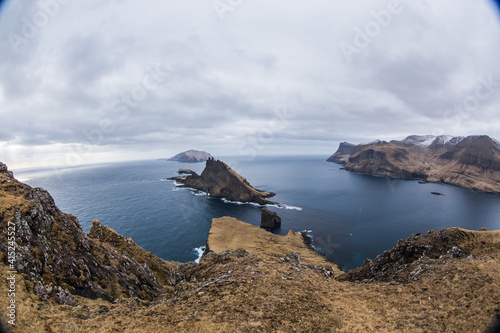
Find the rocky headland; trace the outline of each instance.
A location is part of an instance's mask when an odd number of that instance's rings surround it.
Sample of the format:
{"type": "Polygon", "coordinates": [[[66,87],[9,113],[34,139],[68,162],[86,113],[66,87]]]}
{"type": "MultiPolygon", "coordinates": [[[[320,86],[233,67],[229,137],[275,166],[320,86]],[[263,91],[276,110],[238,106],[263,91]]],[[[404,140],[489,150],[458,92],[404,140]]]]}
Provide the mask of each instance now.
{"type": "Polygon", "coordinates": [[[471,231],[455,228],[413,235],[356,270],[344,272],[307,247],[300,234],[291,231],[285,236],[274,235],[260,228],[229,217],[213,219],[207,242],[208,251],[198,264],[165,261],[144,250],[130,239],[95,221],[89,234],[83,232],[76,218],[59,210],[48,192],[18,182],[4,165],[0,163],[0,291],[0,306],[4,309],[15,300],[15,326],[10,325],[6,310],[0,313],[2,328],[14,332],[248,332],[262,331],[301,332],[494,332],[500,318],[500,231],[471,231]],[[15,250],[9,249],[8,232],[10,226],[15,230],[15,250]],[[15,288],[15,296],[8,296],[8,288],[15,288]],[[9,252],[15,252],[14,261],[9,252]]]}
{"type": "Polygon", "coordinates": [[[174,161],[186,163],[196,163],[203,162],[207,160],[212,157],[212,155],[204,151],[193,150],[189,150],[184,152],[183,152],[176,155],[172,157],[167,159],[167,161],[174,161]]]}
{"type": "MultiPolygon", "coordinates": [[[[355,147],[349,156],[344,166],[345,170],[366,174],[402,179],[411,179],[424,180],[428,182],[445,183],[483,192],[500,194],[500,148],[497,141],[485,135],[481,136],[456,137],[446,136],[410,136],[400,141],[394,140],[389,142],[381,141],[370,144],[362,144],[355,147]]],[[[337,156],[344,156],[345,149],[340,147],[337,156]]]]}
{"type": "Polygon", "coordinates": [[[201,175],[194,173],[187,176],[174,177],[169,179],[176,180],[187,187],[196,189],[207,193],[212,197],[219,198],[223,198],[231,201],[249,203],[255,203],[263,205],[268,204],[276,204],[266,199],[275,195],[275,193],[258,190],[252,187],[247,180],[232,169],[226,163],[210,158],[206,161],[206,165],[201,175]]]}
{"type": "Polygon", "coordinates": [[[346,164],[356,145],[351,143],[345,142],[341,142],[337,151],[326,160],[326,161],[341,164],[346,164]]]}

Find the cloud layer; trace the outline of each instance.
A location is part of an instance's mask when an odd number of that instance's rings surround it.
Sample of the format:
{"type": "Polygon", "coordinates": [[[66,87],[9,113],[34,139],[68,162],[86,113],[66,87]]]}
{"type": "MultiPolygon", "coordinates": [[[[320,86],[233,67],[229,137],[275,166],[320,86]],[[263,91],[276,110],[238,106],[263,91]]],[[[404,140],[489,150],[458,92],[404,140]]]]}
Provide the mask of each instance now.
{"type": "Polygon", "coordinates": [[[0,14],[0,160],[14,167],[50,164],[79,164],[113,160],[166,157],[191,148],[208,150],[215,155],[242,155],[292,153],[332,153],[339,141],[361,142],[376,139],[399,139],[410,134],[486,134],[500,139],[500,122],[497,115],[500,105],[500,16],[493,1],[444,0],[435,2],[411,0],[361,1],[350,3],[326,1],[307,2],[226,0],[182,2],[114,0],[102,1],[39,0],[35,1],[6,1],[0,14]]]}

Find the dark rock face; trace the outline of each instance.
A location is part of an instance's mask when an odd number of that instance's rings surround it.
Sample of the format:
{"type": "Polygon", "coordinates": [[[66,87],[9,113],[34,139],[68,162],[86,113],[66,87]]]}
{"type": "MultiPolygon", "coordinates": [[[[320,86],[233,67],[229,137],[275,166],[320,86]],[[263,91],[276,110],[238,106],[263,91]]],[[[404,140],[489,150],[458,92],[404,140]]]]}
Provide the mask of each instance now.
{"type": "MultiPolygon", "coordinates": [[[[6,231],[8,226],[16,226],[16,260],[11,268],[26,276],[34,293],[42,299],[53,298],[61,304],[76,305],[72,295],[78,295],[89,298],[100,298],[110,301],[123,297],[138,297],[144,299],[152,299],[166,292],[175,282],[171,265],[139,247],[131,240],[119,235],[114,231],[95,221],[88,236],[83,231],[76,217],[62,212],[57,208],[52,197],[45,190],[28,186],[17,181],[2,163],[0,177],[0,196],[11,202],[15,202],[16,206],[3,204],[0,199],[0,228],[6,231]]],[[[0,260],[7,263],[7,236],[3,232],[0,236],[0,260]]]]}
{"type": "Polygon", "coordinates": [[[329,157],[326,161],[341,164],[346,164],[356,145],[346,142],[341,142],[338,149],[333,155],[329,157]]]}
{"type": "Polygon", "coordinates": [[[260,227],[266,229],[271,229],[282,226],[281,225],[281,219],[278,215],[277,213],[273,212],[270,211],[265,208],[263,208],[261,214],[261,222],[260,227]]]}
{"type": "Polygon", "coordinates": [[[206,166],[201,176],[194,174],[187,176],[183,179],[176,179],[184,184],[184,186],[203,191],[216,198],[224,198],[231,201],[246,202],[251,202],[263,205],[273,203],[273,202],[264,199],[276,195],[271,192],[261,191],[254,188],[250,185],[246,179],[231,169],[228,165],[221,161],[210,158],[206,162],[206,166]]]}
{"type": "Polygon", "coordinates": [[[500,159],[497,158],[500,153],[500,149],[496,143],[490,138],[486,136],[480,136],[478,137],[469,137],[452,147],[451,149],[439,156],[441,159],[451,161],[455,160],[462,165],[475,166],[483,170],[500,171],[500,159]]]}
{"type": "Polygon", "coordinates": [[[408,239],[399,241],[393,248],[382,253],[372,260],[367,259],[362,267],[347,272],[340,280],[358,281],[362,281],[366,282],[370,281],[385,282],[396,281],[402,283],[409,282],[418,275],[422,273],[419,269],[419,263],[425,259],[435,260],[446,256],[449,258],[463,258],[469,256],[472,248],[472,241],[474,236],[471,232],[462,230],[458,228],[442,229],[439,232],[429,231],[426,235],[416,234],[411,235],[408,239]]]}
{"type": "Polygon", "coordinates": [[[194,163],[203,162],[207,160],[213,156],[208,153],[203,151],[192,150],[190,150],[178,154],[168,159],[170,161],[175,161],[187,163],[194,163]]]}
{"type": "MultiPolygon", "coordinates": [[[[423,173],[410,171],[400,167],[392,161],[400,162],[408,159],[409,152],[403,148],[397,148],[390,151],[386,151],[370,148],[366,148],[364,149],[360,149],[358,153],[351,156],[344,168],[346,170],[366,174],[385,176],[402,179],[425,179],[426,177],[423,173]]],[[[389,143],[384,142],[376,144],[379,146],[390,145],[389,143]]]]}

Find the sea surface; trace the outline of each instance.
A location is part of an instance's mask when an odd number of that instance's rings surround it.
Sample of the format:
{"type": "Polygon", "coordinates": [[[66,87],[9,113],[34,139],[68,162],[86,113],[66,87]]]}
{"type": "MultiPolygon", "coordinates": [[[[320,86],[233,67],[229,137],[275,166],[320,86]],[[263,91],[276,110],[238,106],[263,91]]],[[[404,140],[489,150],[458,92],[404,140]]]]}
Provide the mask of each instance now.
{"type": "MultiPolygon", "coordinates": [[[[273,232],[284,235],[290,229],[296,231],[309,230],[313,238],[313,245],[347,270],[361,266],[366,258],[372,258],[395,245],[398,240],[407,238],[410,234],[451,227],[460,227],[475,230],[485,227],[489,229],[500,229],[500,196],[475,192],[444,184],[421,184],[417,181],[402,181],[352,173],[340,169],[341,165],[324,161],[326,156],[294,156],[262,157],[248,159],[241,157],[220,157],[242,175],[256,188],[277,193],[271,200],[284,204],[281,208],[271,206],[267,208],[276,212],[282,217],[282,227],[273,232]],[[438,192],[445,195],[437,196],[430,192],[438,192]]],[[[62,211],[77,216],[85,232],[89,232],[93,219],[97,219],[156,255],[167,260],[185,262],[197,260],[208,236],[212,217],[232,216],[254,225],[260,225],[261,207],[251,204],[228,203],[186,188],[177,188],[174,182],[165,179],[175,175],[178,168],[189,168],[201,174],[206,163],[191,164],[160,160],[144,161],[95,165],[64,169],[34,169],[14,170],[15,177],[34,187],[41,187],[49,191],[62,211]]]]}

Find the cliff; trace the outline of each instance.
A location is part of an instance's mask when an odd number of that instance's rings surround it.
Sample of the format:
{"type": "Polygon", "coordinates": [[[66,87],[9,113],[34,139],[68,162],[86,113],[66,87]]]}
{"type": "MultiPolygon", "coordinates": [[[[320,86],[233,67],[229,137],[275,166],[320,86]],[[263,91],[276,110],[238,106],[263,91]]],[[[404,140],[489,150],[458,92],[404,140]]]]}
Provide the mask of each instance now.
{"type": "Polygon", "coordinates": [[[356,145],[351,143],[345,142],[341,142],[337,151],[326,160],[326,161],[341,164],[346,164],[356,145]]]}
{"type": "Polygon", "coordinates": [[[339,276],[340,270],[306,247],[298,233],[290,232],[285,236],[278,236],[229,217],[214,219],[207,242],[210,251],[201,259],[200,264],[167,262],[142,249],[130,239],[95,221],[89,234],[84,233],[75,217],[61,212],[47,192],[18,182],[4,165],[0,163],[0,291],[0,306],[4,309],[15,300],[16,327],[10,326],[6,310],[0,312],[1,322],[14,332],[223,332],[281,331],[286,332],[321,332],[330,331],[353,332],[385,331],[396,332],[482,332],[499,318],[500,280],[500,231],[470,231],[454,228],[421,235],[412,235],[361,268],[339,276]],[[14,225],[16,250],[10,251],[7,239],[9,227],[14,225]],[[14,288],[15,296],[8,296],[8,289],[14,288]],[[15,260],[11,262],[9,253],[16,252],[15,260]]]}
{"type": "Polygon", "coordinates": [[[216,198],[224,198],[231,201],[246,202],[251,202],[263,205],[274,203],[265,199],[275,195],[275,193],[258,190],[252,187],[246,179],[231,169],[228,165],[221,161],[210,158],[206,161],[206,166],[201,175],[194,174],[184,177],[178,179],[184,186],[203,191],[216,198]]]}
{"type": "MultiPolygon", "coordinates": [[[[99,298],[110,301],[122,297],[137,297],[143,299],[153,299],[169,290],[173,264],[164,261],[139,247],[131,240],[119,235],[95,220],[89,235],[84,233],[78,221],[74,216],[61,212],[56,206],[52,197],[44,189],[30,187],[17,181],[2,163],[0,169],[0,227],[6,231],[10,225],[14,229],[17,245],[15,249],[16,258],[11,268],[26,277],[30,290],[43,299],[52,298],[62,304],[74,304],[74,295],[92,298],[99,298]]],[[[7,261],[8,245],[6,234],[2,232],[0,246],[0,261],[7,261]]]]}
{"type": "Polygon", "coordinates": [[[346,170],[366,174],[403,179],[421,179],[430,182],[440,182],[455,185],[473,190],[491,193],[500,193],[500,148],[496,141],[487,136],[452,137],[448,136],[411,136],[401,141],[381,142],[355,146],[344,168],[346,170]]]}
{"type": "Polygon", "coordinates": [[[203,162],[207,160],[213,156],[204,151],[190,150],[187,151],[183,152],[176,155],[172,157],[167,159],[169,161],[175,161],[187,163],[194,163],[203,162]]]}

